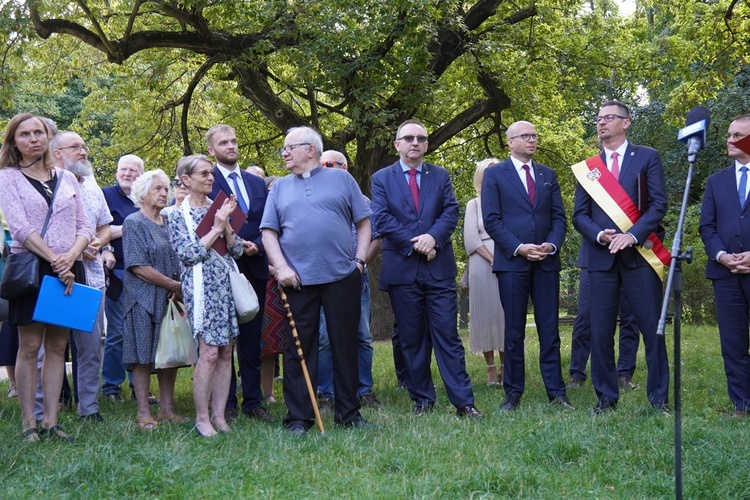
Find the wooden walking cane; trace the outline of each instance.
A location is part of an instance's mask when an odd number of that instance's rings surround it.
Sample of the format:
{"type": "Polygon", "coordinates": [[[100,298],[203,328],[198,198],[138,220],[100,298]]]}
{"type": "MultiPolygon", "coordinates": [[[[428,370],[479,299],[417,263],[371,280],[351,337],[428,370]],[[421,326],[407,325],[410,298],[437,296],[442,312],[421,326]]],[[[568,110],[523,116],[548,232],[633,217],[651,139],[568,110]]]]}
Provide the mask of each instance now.
{"type": "Polygon", "coordinates": [[[301,345],[293,316],[287,297],[280,283],[279,282],[278,287],[282,301],[287,312],[288,321],[292,331],[292,335],[297,349],[297,353],[299,357],[304,377],[312,404],[314,410],[315,418],[322,437],[326,434],[323,425],[317,402],[317,397],[312,385],[301,345]]]}

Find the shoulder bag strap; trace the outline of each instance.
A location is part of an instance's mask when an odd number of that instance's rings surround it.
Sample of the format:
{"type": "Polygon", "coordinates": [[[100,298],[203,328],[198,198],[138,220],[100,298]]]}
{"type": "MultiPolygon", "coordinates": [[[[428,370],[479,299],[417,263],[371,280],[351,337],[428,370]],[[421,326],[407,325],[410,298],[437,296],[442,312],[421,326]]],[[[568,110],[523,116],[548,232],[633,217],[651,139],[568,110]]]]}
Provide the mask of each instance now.
{"type": "Polygon", "coordinates": [[[57,178],[57,182],[55,183],[55,187],[50,202],[49,207],[43,227],[41,234],[41,237],[44,238],[53,210],[53,206],[56,195],[59,187],[62,181],[61,177],[57,175],[57,171],[53,166],[53,170],[57,178]]]}

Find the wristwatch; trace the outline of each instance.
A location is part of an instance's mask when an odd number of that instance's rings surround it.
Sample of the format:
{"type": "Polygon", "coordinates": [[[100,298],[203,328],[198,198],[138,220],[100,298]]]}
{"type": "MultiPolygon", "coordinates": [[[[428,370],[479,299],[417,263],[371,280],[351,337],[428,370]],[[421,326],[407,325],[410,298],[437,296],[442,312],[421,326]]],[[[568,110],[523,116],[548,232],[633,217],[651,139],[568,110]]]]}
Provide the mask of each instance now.
{"type": "Polygon", "coordinates": [[[107,246],[102,247],[101,251],[104,252],[106,251],[114,253],[114,247],[110,245],[105,245],[107,246]]]}
{"type": "Polygon", "coordinates": [[[362,259],[356,258],[355,257],[354,261],[359,264],[362,265],[363,271],[362,269],[363,273],[367,268],[367,264],[362,259]]]}

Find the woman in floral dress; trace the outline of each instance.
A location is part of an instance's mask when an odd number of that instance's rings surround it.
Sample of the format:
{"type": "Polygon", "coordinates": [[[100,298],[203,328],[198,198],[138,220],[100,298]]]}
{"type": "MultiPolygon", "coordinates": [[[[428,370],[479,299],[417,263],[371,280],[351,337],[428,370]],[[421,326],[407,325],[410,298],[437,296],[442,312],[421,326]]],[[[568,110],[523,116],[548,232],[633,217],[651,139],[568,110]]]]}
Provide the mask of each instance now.
{"type": "Polygon", "coordinates": [[[241,257],[243,250],[242,241],[233,231],[228,221],[230,215],[236,207],[236,200],[232,195],[216,212],[212,229],[201,238],[194,232],[210,208],[211,201],[208,197],[211,191],[213,182],[213,163],[204,155],[194,155],[187,158],[188,163],[181,180],[191,193],[184,200],[180,209],[172,212],[169,218],[170,238],[172,246],[184,267],[181,275],[182,291],[188,316],[195,336],[198,342],[199,356],[194,373],[194,397],[196,408],[196,432],[201,436],[213,436],[220,432],[230,432],[224,414],[230,383],[232,350],[235,337],[240,333],[228,273],[235,266],[230,259],[241,257]],[[210,247],[221,237],[225,238],[229,252],[223,257],[210,247]],[[213,417],[209,418],[209,400],[213,417]]]}

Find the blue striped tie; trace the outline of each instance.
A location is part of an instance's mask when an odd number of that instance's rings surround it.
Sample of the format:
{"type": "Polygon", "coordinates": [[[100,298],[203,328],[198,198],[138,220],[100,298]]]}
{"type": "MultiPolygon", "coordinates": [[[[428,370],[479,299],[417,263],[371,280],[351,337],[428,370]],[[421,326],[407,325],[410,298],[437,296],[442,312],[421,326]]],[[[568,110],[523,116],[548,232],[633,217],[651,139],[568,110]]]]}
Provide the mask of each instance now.
{"type": "Polygon", "coordinates": [[[740,179],[738,192],[740,204],[741,207],[744,207],[746,199],[747,187],[747,175],[748,167],[742,166],[740,169],[741,174],[740,179]]]}

